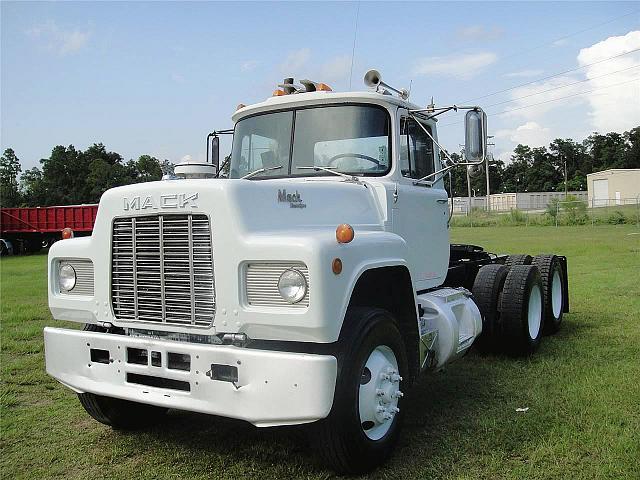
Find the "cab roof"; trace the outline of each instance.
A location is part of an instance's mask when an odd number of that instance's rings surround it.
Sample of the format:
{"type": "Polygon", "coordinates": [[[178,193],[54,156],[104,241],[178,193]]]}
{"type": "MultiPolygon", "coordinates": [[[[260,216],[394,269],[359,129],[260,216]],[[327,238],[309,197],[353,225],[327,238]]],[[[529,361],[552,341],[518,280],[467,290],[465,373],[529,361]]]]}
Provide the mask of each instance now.
{"type": "Polygon", "coordinates": [[[370,91],[366,92],[349,92],[317,91],[316,92],[300,93],[269,97],[265,101],[245,106],[237,110],[232,116],[233,123],[235,123],[242,118],[259,113],[269,112],[268,111],[302,107],[314,105],[349,103],[367,103],[389,107],[393,106],[411,109],[419,109],[424,107],[414,104],[394,95],[389,95],[370,91]]]}

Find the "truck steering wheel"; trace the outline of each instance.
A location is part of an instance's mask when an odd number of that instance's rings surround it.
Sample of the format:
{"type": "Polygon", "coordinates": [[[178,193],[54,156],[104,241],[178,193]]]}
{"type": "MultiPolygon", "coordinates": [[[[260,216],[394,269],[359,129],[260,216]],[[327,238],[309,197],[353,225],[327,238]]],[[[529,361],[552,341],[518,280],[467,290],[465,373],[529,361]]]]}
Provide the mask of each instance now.
{"type": "Polygon", "coordinates": [[[364,159],[373,163],[377,166],[380,167],[380,162],[374,158],[363,154],[355,153],[344,153],[333,156],[327,163],[327,166],[331,166],[336,161],[342,158],[349,158],[347,157],[364,159]]]}

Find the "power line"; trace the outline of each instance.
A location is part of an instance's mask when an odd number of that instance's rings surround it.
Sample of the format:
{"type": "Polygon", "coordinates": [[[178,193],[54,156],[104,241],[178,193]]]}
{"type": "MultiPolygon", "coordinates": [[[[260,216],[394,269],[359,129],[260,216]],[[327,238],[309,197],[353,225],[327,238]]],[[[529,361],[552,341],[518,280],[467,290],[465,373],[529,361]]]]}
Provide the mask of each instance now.
{"type": "MultiPolygon", "coordinates": [[[[626,84],[638,81],[640,81],[640,76],[631,80],[589,90],[566,96],[548,100],[515,108],[498,112],[486,112],[488,116],[491,115],[499,115],[544,104],[550,103],[561,100],[587,94],[601,90],[607,89],[612,87],[626,84]]],[[[444,127],[463,123],[463,121],[458,121],[440,125],[440,127],[444,127]]]]}
{"type": "Polygon", "coordinates": [[[586,94],[605,89],[638,81],[640,81],[640,77],[637,77],[631,80],[593,89],[588,91],[581,92],[574,94],[556,98],[537,103],[515,108],[507,110],[500,112],[493,112],[487,115],[498,115],[536,106],[552,102],[569,98],[586,94]]]}
{"type": "Polygon", "coordinates": [[[507,56],[502,59],[503,60],[526,53],[536,50],[543,47],[574,36],[599,27],[613,22],[620,19],[640,12],[640,10],[635,10],[599,23],[575,32],[570,33],[563,36],[542,44],[520,51],[514,53],[507,56]]]}
{"type": "Polygon", "coordinates": [[[487,108],[507,103],[509,103],[525,98],[546,93],[564,88],[581,83],[588,82],[600,78],[640,67],[640,65],[634,65],[634,66],[601,75],[586,79],[574,82],[561,85],[556,87],[522,96],[514,98],[510,100],[499,102],[486,106],[487,108]]]}
{"type": "Polygon", "coordinates": [[[607,61],[627,55],[635,52],[640,51],[640,47],[632,50],[610,57],[588,64],[564,71],[528,82],[524,83],[508,88],[488,94],[477,97],[467,100],[463,102],[459,102],[459,104],[466,104],[473,101],[503,93],[544,80],[550,79],[575,71],[607,61]]]}

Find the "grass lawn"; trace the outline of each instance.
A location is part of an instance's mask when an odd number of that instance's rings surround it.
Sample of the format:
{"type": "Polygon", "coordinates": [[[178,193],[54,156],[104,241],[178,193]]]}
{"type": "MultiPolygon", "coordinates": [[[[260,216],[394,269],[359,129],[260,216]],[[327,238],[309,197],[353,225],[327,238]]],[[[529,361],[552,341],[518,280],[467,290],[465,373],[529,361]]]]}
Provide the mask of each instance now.
{"type": "MultiPolygon", "coordinates": [[[[621,226],[472,228],[453,229],[452,241],[479,244],[494,252],[531,253],[553,252],[569,256],[571,308],[560,334],[545,338],[539,351],[532,359],[518,360],[472,353],[443,372],[426,376],[407,396],[403,407],[407,413],[403,435],[393,458],[370,478],[408,479],[455,478],[563,479],[640,478],[640,230],[634,225],[621,226]],[[516,413],[517,407],[529,407],[527,413],[516,413]]],[[[242,422],[182,412],[172,412],[165,424],[140,433],[117,433],[89,418],[73,393],[45,375],[42,329],[45,325],[64,326],[50,318],[46,295],[46,255],[1,259],[1,364],[0,475],[6,479],[32,478],[208,478],[329,478],[334,475],[321,466],[298,428],[257,429],[242,422]]]]}

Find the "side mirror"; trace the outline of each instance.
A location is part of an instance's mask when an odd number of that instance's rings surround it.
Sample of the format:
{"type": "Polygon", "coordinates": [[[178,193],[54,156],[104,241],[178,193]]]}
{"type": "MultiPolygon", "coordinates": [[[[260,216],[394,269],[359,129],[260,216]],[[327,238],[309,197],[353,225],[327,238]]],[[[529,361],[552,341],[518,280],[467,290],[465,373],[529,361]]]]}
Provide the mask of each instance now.
{"type": "Polygon", "coordinates": [[[486,154],[487,138],[487,117],[485,111],[478,109],[468,111],[465,116],[465,161],[470,162],[479,162],[484,160],[486,154]]]}
{"type": "Polygon", "coordinates": [[[216,168],[216,172],[219,168],[219,162],[220,138],[217,136],[213,136],[211,140],[211,162],[216,168]]]}

